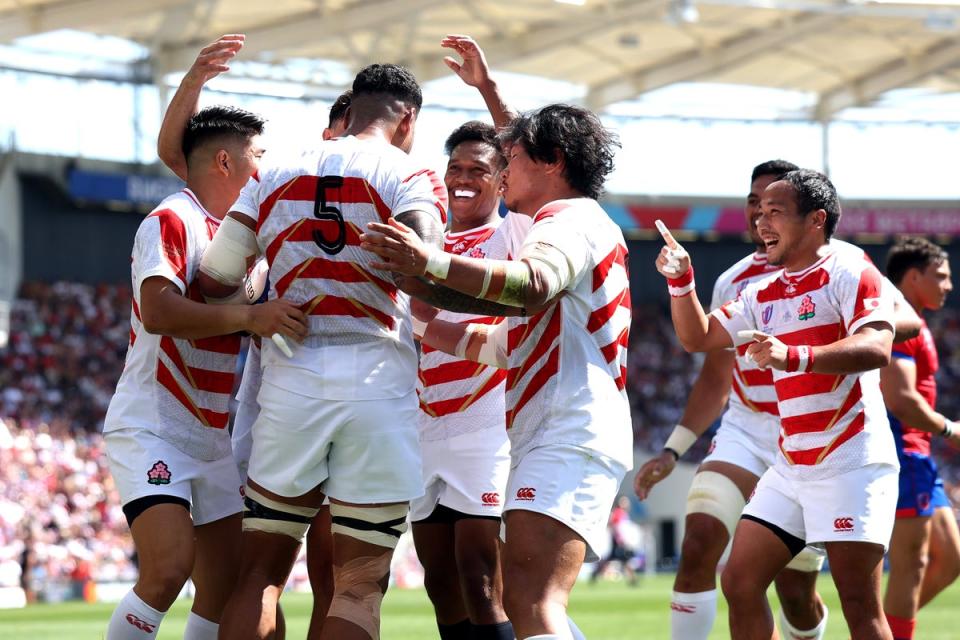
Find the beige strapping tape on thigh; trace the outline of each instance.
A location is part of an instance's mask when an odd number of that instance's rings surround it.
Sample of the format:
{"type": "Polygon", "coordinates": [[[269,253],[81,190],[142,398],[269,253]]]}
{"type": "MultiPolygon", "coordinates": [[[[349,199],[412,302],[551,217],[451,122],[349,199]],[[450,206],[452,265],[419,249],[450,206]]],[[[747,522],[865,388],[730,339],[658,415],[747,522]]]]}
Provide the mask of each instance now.
{"type": "MultiPolygon", "coordinates": [[[[274,533],[286,535],[298,541],[302,542],[304,535],[309,527],[309,522],[300,522],[252,517],[247,514],[251,511],[245,505],[242,526],[243,531],[259,531],[267,533],[274,533]]],[[[269,509],[288,514],[294,517],[312,520],[320,508],[315,508],[291,505],[274,500],[261,494],[247,485],[245,489],[246,497],[269,509]]]]}
{"type": "Polygon", "coordinates": [[[724,524],[732,537],[741,514],[746,503],[740,490],[734,482],[723,474],[711,471],[701,471],[696,474],[691,485],[687,499],[687,514],[702,513],[716,518],[724,524]]]}
{"type": "Polygon", "coordinates": [[[807,546],[786,565],[787,569],[805,572],[814,572],[819,573],[824,563],[825,552],[821,552],[814,548],[807,546]]]}
{"type": "Polygon", "coordinates": [[[408,503],[400,503],[376,507],[358,507],[332,503],[330,508],[333,521],[331,529],[332,533],[349,536],[367,543],[392,549],[396,547],[400,536],[407,530],[408,525],[405,519],[409,509],[408,503]],[[339,524],[337,520],[342,517],[355,519],[374,524],[384,524],[388,522],[400,520],[400,522],[388,528],[396,532],[395,536],[381,531],[357,529],[347,525],[339,524]]]}
{"type": "Polygon", "coordinates": [[[327,617],[337,617],[352,623],[363,629],[374,640],[379,639],[380,612],[383,595],[380,583],[389,573],[392,554],[390,550],[377,557],[370,556],[358,558],[350,561],[341,567],[334,565],[333,569],[335,589],[327,617]]]}

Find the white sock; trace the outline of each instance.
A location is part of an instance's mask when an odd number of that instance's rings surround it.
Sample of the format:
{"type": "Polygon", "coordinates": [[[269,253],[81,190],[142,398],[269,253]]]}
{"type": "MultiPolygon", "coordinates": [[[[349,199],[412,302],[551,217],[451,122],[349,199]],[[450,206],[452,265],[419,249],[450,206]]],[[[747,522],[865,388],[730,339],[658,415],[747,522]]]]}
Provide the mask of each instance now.
{"type": "Polygon", "coordinates": [[[814,629],[808,630],[799,630],[792,626],[787,619],[782,609],[779,611],[779,624],[782,635],[787,639],[792,640],[823,640],[827,626],[828,614],[828,609],[825,603],[823,605],[823,616],[819,624],[814,629]]]}
{"type": "Polygon", "coordinates": [[[219,624],[206,619],[198,615],[191,611],[188,616],[186,626],[184,631],[183,640],[217,640],[219,624]]]}
{"type": "Polygon", "coordinates": [[[141,600],[132,589],[123,598],[117,606],[112,615],[107,628],[106,640],[143,640],[156,638],[159,626],[167,612],[159,612],[141,600]]]}
{"type": "Polygon", "coordinates": [[[567,619],[569,628],[574,640],[586,640],[586,637],[572,619],[568,615],[567,619]]]}
{"type": "Polygon", "coordinates": [[[673,592],[671,602],[671,640],[707,640],[712,628],[717,612],[717,589],[694,593],[673,592]]]}

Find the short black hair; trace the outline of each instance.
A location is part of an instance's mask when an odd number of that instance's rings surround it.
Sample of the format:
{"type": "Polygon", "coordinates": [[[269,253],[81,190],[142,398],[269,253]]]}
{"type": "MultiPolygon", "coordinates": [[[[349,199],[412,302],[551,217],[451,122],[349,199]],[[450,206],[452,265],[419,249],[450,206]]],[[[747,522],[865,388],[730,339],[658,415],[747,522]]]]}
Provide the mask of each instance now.
{"type": "Polygon", "coordinates": [[[588,197],[596,199],[601,195],[606,176],[614,170],[614,148],[620,146],[617,135],[605,128],[596,114],[584,108],[562,104],[554,104],[520,115],[500,133],[500,142],[505,145],[520,143],[532,159],[542,162],[555,162],[562,157],[564,164],[564,176],[572,188],[588,197]]]}
{"type": "Polygon", "coordinates": [[[448,156],[452,154],[455,148],[464,142],[479,142],[489,145],[494,149],[497,165],[501,168],[506,167],[506,159],[498,140],[495,128],[491,125],[474,119],[465,123],[456,128],[449,136],[445,142],[445,151],[448,156]]]}
{"type": "Polygon", "coordinates": [[[799,169],[799,166],[785,160],[779,159],[773,159],[754,166],[751,176],[751,183],[755,181],[762,176],[774,176],[778,178],[789,172],[799,169]]]}
{"type": "Polygon", "coordinates": [[[940,265],[949,257],[946,251],[926,238],[918,236],[907,236],[899,239],[890,249],[887,255],[886,266],[886,275],[895,285],[899,285],[909,269],[914,268],[924,271],[931,265],[940,265]]]}
{"type": "Polygon", "coordinates": [[[831,238],[841,217],[841,207],[835,187],[826,175],[816,171],[807,169],[791,170],[778,179],[793,186],[796,193],[796,199],[799,213],[804,216],[816,210],[823,209],[827,215],[824,229],[826,240],[831,238]]]}
{"type": "Polygon", "coordinates": [[[252,137],[263,133],[265,120],[258,115],[246,110],[229,106],[211,106],[200,111],[189,120],[184,133],[181,146],[183,154],[188,163],[192,152],[207,143],[213,141],[232,141],[244,143],[252,137]]]}
{"type": "Polygon", "coordinates": [[[372,64],[361,70],[355,78],[352,86],[353,100],[365,96],[388,96],[415,108],[419,111],[422,105],[422,94],[419,84],[414,76],[409,70],[402,66],[394,64],[372,64]]]}
{"type": "Polygon", "coordinates": [[[351,89],[346,89],[335,101],[332,105],[329,112],[328,128],[333,129],[337,121],[343,120],[349,107],[350,107],[353,93],[351,89]]]}

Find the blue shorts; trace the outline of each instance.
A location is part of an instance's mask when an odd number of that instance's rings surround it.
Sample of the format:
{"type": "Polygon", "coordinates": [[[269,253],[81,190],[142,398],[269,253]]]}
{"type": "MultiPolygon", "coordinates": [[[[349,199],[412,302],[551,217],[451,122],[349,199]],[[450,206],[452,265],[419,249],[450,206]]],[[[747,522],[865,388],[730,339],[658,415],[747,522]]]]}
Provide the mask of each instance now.
{"type": "Polygon", "coordinates": [[[896,518],[930,517],[936,509],[950,506],[942,482],[939,478],[936,464],[931,457],[918,454],[902,453],[900,457],[899,496],[896,511],[896,518]]]}

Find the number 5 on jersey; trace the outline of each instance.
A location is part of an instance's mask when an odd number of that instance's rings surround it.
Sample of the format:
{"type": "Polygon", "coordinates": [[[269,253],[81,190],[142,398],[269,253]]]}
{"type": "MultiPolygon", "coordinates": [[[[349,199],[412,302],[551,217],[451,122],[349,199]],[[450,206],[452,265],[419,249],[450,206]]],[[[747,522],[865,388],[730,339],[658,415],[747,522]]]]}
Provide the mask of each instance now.
{"type": "Polygon", "coordinates": [[[320,229],[316,229],[312,233],[313,240],[320,249],[331,256],[341,252],[346,243],[346,227],[342,212],[336,207],[327,204],[327,189],[340,189],[343,185],[343,178],[339,176],[322,176],[317,180],[316,193],[314,203],[313,214],[318,220],[334,222],[337,226],[337,236],[332,240],[328,240],[320,229]]]}

